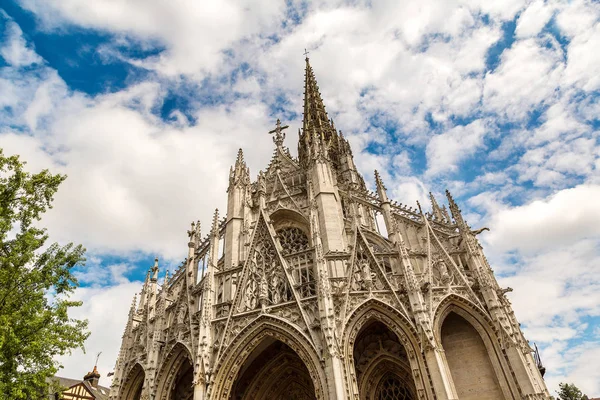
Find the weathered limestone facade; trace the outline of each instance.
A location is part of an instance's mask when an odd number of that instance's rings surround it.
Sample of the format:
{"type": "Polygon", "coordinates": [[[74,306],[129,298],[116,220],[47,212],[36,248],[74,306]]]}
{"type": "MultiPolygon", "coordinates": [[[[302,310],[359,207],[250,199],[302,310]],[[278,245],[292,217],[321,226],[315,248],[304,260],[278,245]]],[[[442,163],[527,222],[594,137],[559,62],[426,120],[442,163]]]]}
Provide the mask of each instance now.
{"type": "Polygon", "coordinates": [[[217,211],[208,235],[201,237],[199,222],[191,225],[188,257],[174,275],[158,287],[158,262],[150,269],[139,300],[133,302],[116,366],[110,399],[196,400],[213,399],[372,399],[446,400],[549,399],[548,392],[505,293],[508,289],[500,288],[476,238],[448,192],[449,211],[431,196],[431,214],[389,200],[382,178],[375,172],[378,193],[369,192],[355,166],[350,145],[327,116],[311,66],[306,59],[304,122],[299,134],[298,159],[293,158],[284,144],[285,133],[279,122],[272,132],[276,148],[269,166],[252,182],[241,149],[229,176],[227,215],[221,220],[217,211]]]}

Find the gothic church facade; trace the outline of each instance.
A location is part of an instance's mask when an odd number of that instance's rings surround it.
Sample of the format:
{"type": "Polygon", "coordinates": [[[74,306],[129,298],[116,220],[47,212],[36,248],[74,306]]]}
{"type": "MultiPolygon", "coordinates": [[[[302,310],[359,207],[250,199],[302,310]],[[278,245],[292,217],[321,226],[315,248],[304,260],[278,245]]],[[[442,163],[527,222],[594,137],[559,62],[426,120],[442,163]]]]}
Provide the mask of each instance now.
{"type": "Polygon", "coordinates": [[[139,301],[133,300],[115,371],[109,399],[127,400],[282,399],[464,400],[549,399],[549,394],[529,346],[503,290],[498,284],[473,230],[467,225],[451,195],[447,192],[448,209],[431,196],[431,213],[391,201],[380,176],[375,171],[376,193],[369,191],[354,164],[351,146],[327,115],[312,68],[306,59],[303,125],[299,133],[297,160],[284,145],[285,131],[279,122],[272,132],[276,150],[267,168],[252,181],[241,150],[229,175],[227,214],[222,219],[216,211],[209,233],[202,237],[199,223],[191,225],[188,256],[173,276],[158,284],[158,262],[149,270],[139,301]]]}

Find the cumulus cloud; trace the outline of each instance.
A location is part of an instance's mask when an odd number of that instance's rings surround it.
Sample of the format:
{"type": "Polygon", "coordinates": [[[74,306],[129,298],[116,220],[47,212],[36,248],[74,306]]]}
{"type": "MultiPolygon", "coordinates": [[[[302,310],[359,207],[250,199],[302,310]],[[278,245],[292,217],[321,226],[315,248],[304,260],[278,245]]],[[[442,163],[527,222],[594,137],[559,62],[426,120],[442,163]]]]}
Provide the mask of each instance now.
{"type": "Polygon", "coordinates": [[[54,1],[23,0],[23,5],[40,16],[47,29],[57,28],[66,23],[74,24],[120,34],[130,35],[137,40],[144,42],[158,41],[167,47],[166,53],[147,59],[132,59],[131,61],[169,76],[184,74],[195,75],[200,78],[211,72],[215,72],[222,64],[224,56],[222,50],[232,45],[236,41],[248,35],[256,34],[263,30],[268,30],[277,25],[284,10],[285,3],[267,1],[237,2],[232,1],[206,2],[199,2],[191,0],[179,0],[166,4],[160,0],[145,1],[143,4],[135,0],[118,1],[102,0],[82,4],[80,0],[54,1]]]}
{"type": "Polygon", "coordinates": [[[487,75],[485,80],[484,97],[486,109],[496,112],[510,120],[523,119],[529,111],[543,103],[551,102],[556,87],[557,87],[564,69],[560,47],[550,37],[544,38],[550,46],[545,46],[536,39],[528,39],[517,42],[511,48],[504,51],[501,63],[497,70],[487,75]]]}
{"type": "MultiPolygon", "coordinates": [[[[42,58],[36,53],[32,46],[27,43],[23,37],[23,33],[18,24],[11,20],[6,21],[6,22],[3,34],[3,44],[0,48],[0,56],[9,64],[16,67],[23,67],[42,62],[42,58]]],[[[0,9],[0,18],[6,20],[7,18],[6,13],[0,9]]]]}
{"type": "Polygon", "coordinates": [[[490,224],[494,229],[486,237],[487,242],[498,251],[507,251],[518,249],[522,252],[530,253],[546,248],[553,248],[559,244],[565,244],[574,243],[586,238],[600,237],[600,208],[596,202],[600,194],[600,186],[583,184],[570,189],[564,189],[546,199],[537,200],[522,206],[500,210],[490,218],[490,224]]]}
{"type": "Polygon", "coordinates": [[[465,126],[457,126],[439,135],[434,136],[429,142],[426,149],[428,164],[427,174],[432,175],[456,171],[460,161],[470,156],[483,146],[483,140],[487,129],[485,121],[477,120],[465,126]]]}
{"type": "Polygon", "coordinates": [[[68,178],[55,197],[55,206],[44,219],[55,240],[83,242],[91,250],[125,253],[138,250],[173,257],[185,255],[185,230],[189,222],[198,218],[209,222],[214,208],[224,204],[228,170],[239,147],[247,149],[247,158],[254,174],[258,172],[258,159],[269,160],[272,144],[263,129],[270,124],[265,106],[243,100],[225,107],[205,108],[197,114],[198,123],[193,127],[166,124],[149,112],[157,100],[161,88],[152,84],[142,84],[121,92],[94,98],[71,98],[53,110],[53,119],[49,122],[44,134],[35,138],[25,138],[16,133],[6,133],[2,139],[5,152],[30,155],[46,162],[53,171],[67,174],[68,178]],[[144,105],[141,109],[131,109],[131,102],[144,105]],[[251,145],[250,140],[254,137],[264,137],[251,145]],[[222,176],[216,181],[213,176],[222,176]]]}

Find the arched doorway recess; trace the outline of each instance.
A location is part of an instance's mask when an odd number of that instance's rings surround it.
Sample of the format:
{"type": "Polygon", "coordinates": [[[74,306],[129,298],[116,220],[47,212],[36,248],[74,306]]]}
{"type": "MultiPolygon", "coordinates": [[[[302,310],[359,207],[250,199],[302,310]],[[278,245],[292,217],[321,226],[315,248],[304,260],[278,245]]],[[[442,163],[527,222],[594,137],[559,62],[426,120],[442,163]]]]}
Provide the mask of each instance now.
{"type": "Polygon", "coordinates": [[[361,400],[416,400],[418,397],[406,350],[397,337],[386,325],[379,321],[373,320],[365,324],[358,334],[354,343],[353,354],[355,373],[361,400]]]}
{"type": "Polygon", "coordinates": [[[462,400],[500,400],[505,399],[487,349],[480,335],[474,327],[462,317],[451,311],[444,320],[441,329],[442,344],[458,396],[462,400]]]}
{"type": "Polygon", "coordinates": [[[194,391],[193,384],[194,369],[190,352],[184,344],[177,343],[168,354],[160,370],[155,400],[192,400],[194,391]]]}
{"type": "Polygon", "coordinates": [[[128,374],[125,382],[123,386],[122,394],[120,398],[124,400],[140,400],[141,398],[145,377],[145,373],[143,369],[139,364],[135,364],[134,366],[128,374]]]}
{"type": "Polygon", "coordinates": [[[295,352],[285,343],[267,336],[249,355],[239,371],[233,386],[231,400],[312,400],[316,399],[314,386],[309,372],[305,364],[295,352]]]}

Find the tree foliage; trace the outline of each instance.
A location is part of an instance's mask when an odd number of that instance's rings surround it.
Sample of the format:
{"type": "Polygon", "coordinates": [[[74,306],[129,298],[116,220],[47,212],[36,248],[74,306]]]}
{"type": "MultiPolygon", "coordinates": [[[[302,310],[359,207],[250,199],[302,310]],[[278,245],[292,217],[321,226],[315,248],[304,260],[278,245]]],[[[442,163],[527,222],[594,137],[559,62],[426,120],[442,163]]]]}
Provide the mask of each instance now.
{"type": "Polygon", "coordinates": [[[81,306],[80,302],[69,300],[69,296],[78,285],[72,273],[72,268],[83,263],[85,249],[80,245],[69,245],[47,244],[48,235],[45,229],[36,226],[43,213],[50,208],[54,195],[66,176],[52,174],[46,169],[34,175],[26,172],[18,156],[5,157],[0,148],[0,399],[33,399],[46,398],[48,387],[47,379],[55,374],[59,367],[54,357],[69,353],[73,348],[81,347],[88,336],[86,321],[69,318],[68,312],[71,307],[81,306]]]}
{"type": "Polygon", "coordinates": [[[578,387],[573,384],[565,383],[560,383],[559,386],[558,396],[558,400],[588,400],[588,398],[584,393],[583,395],[581,391],[578,387]]]}

